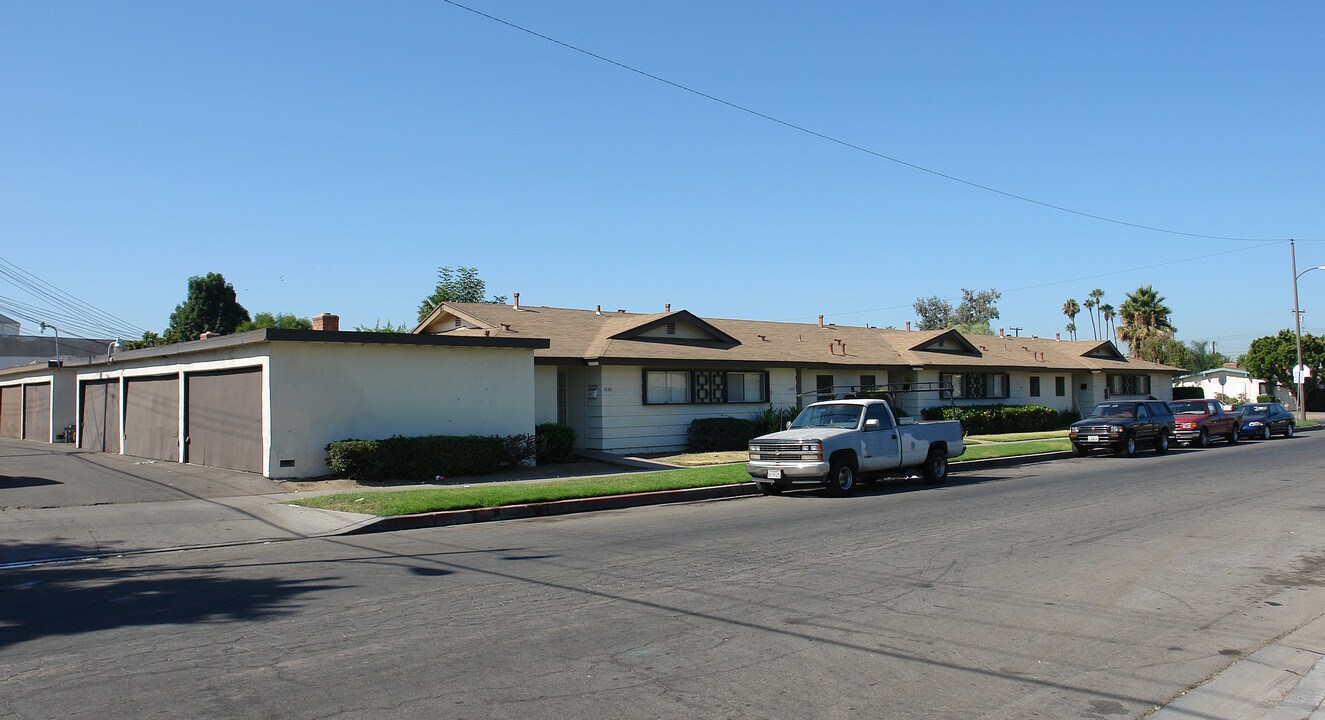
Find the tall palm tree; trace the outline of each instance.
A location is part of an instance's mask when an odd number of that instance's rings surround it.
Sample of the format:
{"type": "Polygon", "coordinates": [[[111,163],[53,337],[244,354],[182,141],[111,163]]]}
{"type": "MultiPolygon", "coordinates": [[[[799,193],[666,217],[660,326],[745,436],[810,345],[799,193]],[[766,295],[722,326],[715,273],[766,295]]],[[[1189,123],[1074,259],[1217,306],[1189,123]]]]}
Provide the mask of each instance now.
{"type": "Polygon", "coordinates": [[[1095,299],[1088,297],[1082,304],[1088,312],[1091,320],[1092,328],[1092,332],[1095,339],[1098,339],[1099,334],[1096,328],[1095,315],[1094,309],[1097,304],[1095,299]]]}
{"type": "Polygon", "coordinates": [[[1145,359],[1156,361],[1158,356],[1150,347],[1158,344],[1151,341],[1168,337],[1172,337],[1176,330],[1171,324],[1169,317],[1172,311],[1163,304],[1165,298],[1157,293],[1152,286],[1140,286],[1135,292],[1127,294],[1125,301],[1120,308],[1118,314],[1122,321],[1117,331],[1118,337],[1128,343],[1130,354],[1145,359]]]}
{"type": "Polygon", "coordinates": [[[1109,328],[1112,326],[1116,316],[1114,307],[1109,304],[1100,304],[1099,309],[1102,320],[1102,326],[1110,329],[1105,334],[1106,339],[1116,342],[1117,338],[1115,329],[1109,328]]]}
{"type": "MultiPolygon", "coordinates": [[[[1097,309],[1101,308],[1104,292],[1101,288],[1097,288],[1090,291],[1088,295],[1091,301],[1091,307],[1097,309]]],[[[1102,315],[1099,319],[1099,332],[1096,337],[1096,339],[1105,334],[1102,315]]]]}
{"type": "Polygon", "coordinates": [[[1062,310],[1063,314],[1069,318],[1068,331],[1072,340],[1076,340],[1076,334],[1075,317],[1080,311],[1080,306],[1075,299],[1069,298],[1063,305],[1062,310]]]}

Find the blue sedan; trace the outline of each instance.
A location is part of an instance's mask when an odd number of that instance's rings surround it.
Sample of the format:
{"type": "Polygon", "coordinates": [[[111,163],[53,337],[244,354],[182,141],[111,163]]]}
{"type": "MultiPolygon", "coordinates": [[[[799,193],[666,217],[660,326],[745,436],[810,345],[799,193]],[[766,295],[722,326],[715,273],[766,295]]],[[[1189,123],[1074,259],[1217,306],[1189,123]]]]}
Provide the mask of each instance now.
{"type": "Polygon", "coordinates": [[[1242,406],[1238,411],[1241,416],[1241,424],[1239,434],[1244,437],[1252,437],[1269,440],[1273,434],[1281,434],[1286,438],[1291,438],[1295,432],[1295,422],[1291,413],[1278,403],[1255,403],[1242,406]]]}

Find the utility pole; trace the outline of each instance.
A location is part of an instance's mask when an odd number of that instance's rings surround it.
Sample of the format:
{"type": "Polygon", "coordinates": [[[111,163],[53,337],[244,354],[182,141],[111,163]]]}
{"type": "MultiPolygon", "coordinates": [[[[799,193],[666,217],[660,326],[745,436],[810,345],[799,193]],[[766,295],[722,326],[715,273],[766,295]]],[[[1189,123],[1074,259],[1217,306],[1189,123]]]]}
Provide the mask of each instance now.
{"type": "Polygon", "coordinates": [[[1019,337],[1019,331],[1024,328],[1020,327],[1012,327],[1008,329],[1010,329],[1014,331],[1014,337],[1019,337]]]}

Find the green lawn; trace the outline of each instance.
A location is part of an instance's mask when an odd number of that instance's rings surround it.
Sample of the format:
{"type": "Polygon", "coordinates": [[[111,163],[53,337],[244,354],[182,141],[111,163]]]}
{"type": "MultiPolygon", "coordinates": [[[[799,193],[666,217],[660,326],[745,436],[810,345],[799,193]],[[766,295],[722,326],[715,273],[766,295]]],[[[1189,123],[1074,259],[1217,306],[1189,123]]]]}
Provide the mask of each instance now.
{"type": "Polygon", "coordinates": [[[964,454],[951,461],[955,463],[964,461],[1064,451],[1070,450],[1070,443],[1066,438],[1037,441],[1010,443],[993,443],[976,446],[968,446],[964,454]]]}
{"type": "Polygon", "coordinates": [[[1066,429],[1053,431],[1020,433],[1013,433],[989,435],[973,435],[967,436],[966,441],[976,440],[982,442],[1014,442],[1019,441],[1064,438],[1068,437],[1068,431],[1066,429]]]}

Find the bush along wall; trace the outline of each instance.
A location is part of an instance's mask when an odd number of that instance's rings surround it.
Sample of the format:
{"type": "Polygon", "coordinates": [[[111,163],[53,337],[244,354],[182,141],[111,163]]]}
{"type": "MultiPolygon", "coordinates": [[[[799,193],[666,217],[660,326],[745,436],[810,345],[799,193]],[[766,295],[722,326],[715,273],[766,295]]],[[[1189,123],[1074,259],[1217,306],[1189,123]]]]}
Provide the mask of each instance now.
{"type": "Polygon", "coordinates": [[[574,458],[574,446],[576,439],[575,429],[569,425],[549,422],[536,425],[536,441],[538,464],[569,462],[574,458]]]}
{"type": "Polygon", "coordinates": [[[433,436],[411,437],[396,436],[380,440],[349,440],[333,442],[327,446],[328,466],[333,472],[358,480],[430,480],[438,476],[458,476],[479,475],[492,472],[509,456],[506,439],[496,436],[433,436]]]}
{"type": "Polygon", "coordinates": [[[1026,405],[1012,406],[998,404],[982,406],[959,406],[955,408],[944,406],[925,408],[920,413],[924,420],[955,419],[961,421],[964,433],[975,435],[1047,431],[1060,429],[1079,419],[1081,415],[1074,411],[1059,411],[1048,407],[1026,405]]]}
{"type": "Polygon", "coordinates": [[[719,417],[694,419],[691,423],[687,435],[687,452],[715,452],[743,450],[747,449],[749,441],[765,432],[754,420],[742,418],[719,417]]]}

